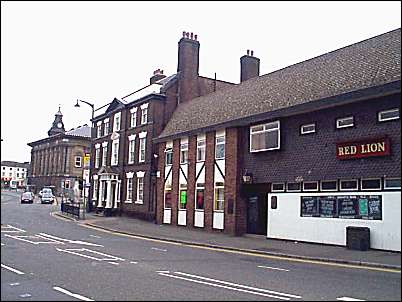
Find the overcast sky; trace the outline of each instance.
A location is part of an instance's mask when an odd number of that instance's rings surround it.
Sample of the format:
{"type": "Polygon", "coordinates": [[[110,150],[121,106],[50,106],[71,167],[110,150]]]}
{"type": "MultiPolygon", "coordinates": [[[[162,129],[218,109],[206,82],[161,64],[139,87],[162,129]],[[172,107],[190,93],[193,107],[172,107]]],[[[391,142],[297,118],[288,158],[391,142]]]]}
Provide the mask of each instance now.
{"type": "Polygon", "coordinates": [[[46,137],[60,104],[66,130],[88,123],[91,116],[91,108],[84,104],[79,108],[74,107],[77,98],[91,102],[97,107],[109,102],[115,97],[120,98],[148,84],[153,71],[159,68],[167,75],[175,73],[177,68],[177,44],[184,30],[197,34],[200,45],[200,75],[213,78],[216,71],[218,79],[238,83],[240,79],[240,58],[249,49],[254,50],[254,55],[261,59],[260,74],[265,74],[351,44],[401,27],[401,1],[361,2],[156,2],[33,2],[15,2],[1,1],[1,139],[1,160],[30,161],[30,148],[27,143],[46,137]]]}

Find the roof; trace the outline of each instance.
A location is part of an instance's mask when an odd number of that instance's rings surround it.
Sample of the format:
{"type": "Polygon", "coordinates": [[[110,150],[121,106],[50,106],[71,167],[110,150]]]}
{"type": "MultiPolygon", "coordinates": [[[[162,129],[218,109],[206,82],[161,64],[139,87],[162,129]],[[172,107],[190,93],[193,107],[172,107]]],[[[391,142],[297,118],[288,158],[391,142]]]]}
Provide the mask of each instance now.
{"type": "Polygon", "coordinates": [[[91,137],[91,127],[85,124],[86,125],[80,126],[78,127],[74,129],[74,128],[70,130],[65,132],[64,135],[74,136],[81,137],[91,137]]]}
{"type": "Polygon", "coordinates": [[[21,162],[9,161],[1,161],[1,166],[4,167],[2,166],[11,167],[17,167],[26,168],[28,169],[30,164],[28,163],[30,162],[19,163],[21,162]]]}
{"type": "Polygon", "coordinates": [[[319,100],[330,102],[332,97],[368,88],[382,85],[400,80],[401,72],[401,28],[389,32],[316,57],[259,77],[253,78],[238,85],[200,97],[179,105],[158,140],[164,140],[170,137],[186,134],[219,125],[223,125],[234,120],[239,120],[286,108],[319,100]]]}

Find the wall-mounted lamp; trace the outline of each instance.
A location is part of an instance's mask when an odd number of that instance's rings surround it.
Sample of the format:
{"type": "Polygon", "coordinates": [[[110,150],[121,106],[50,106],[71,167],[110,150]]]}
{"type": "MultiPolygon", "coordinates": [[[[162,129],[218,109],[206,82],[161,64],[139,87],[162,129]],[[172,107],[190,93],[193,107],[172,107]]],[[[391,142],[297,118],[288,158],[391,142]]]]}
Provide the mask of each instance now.
{"type": "Polygon", "coordinates": [[[250,172],[246,171],[242,177],[243,179],[243,183],[249,184],[252,183],[253,179],[253,174],[250,172]]]}

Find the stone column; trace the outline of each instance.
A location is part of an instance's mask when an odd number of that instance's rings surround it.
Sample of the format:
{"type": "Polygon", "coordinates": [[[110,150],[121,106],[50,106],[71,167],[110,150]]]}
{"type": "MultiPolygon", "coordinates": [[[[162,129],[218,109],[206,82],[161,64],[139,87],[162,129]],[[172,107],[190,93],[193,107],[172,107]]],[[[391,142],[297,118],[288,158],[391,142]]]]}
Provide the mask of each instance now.
{"type": "Polygon", "coordinates": [[[111,179],[107,180],[107,191],[106,200],[106,204],[105,208],[109,208],[113,207],[111,205],[111,180],[109,180],[111,179]]]}
{"type": "Polygon", "coordinates": [[[97,207],[102,207],[103,190],[103,182],[99,177],[98,192],[98,200],[97,198],[98,203],[97,207]]]}

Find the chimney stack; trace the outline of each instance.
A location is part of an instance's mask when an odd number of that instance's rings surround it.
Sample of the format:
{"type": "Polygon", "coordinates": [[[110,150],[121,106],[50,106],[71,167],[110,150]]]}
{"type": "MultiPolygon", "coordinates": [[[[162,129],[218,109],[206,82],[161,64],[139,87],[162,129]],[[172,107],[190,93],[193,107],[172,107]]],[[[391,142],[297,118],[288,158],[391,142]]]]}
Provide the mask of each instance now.
{"type": "Polygon", "coordinates": [[[252,50],[247,50],[247,54],[243,56],[240,58],[241,70],[241,77],[240,81],[243,82],[251,78],[258,77],[259,75],[260,63],[260,59],[256,57],[254,57],[254,51],[252,50]]]}
{"type": "Polygon", "coordinates": [[[150,84],[153,84],[158,81],[166,77],[163,73],[163,70],[160,70],[159,68],[153,72],[153,76],[150,79],[150,84]]]}

